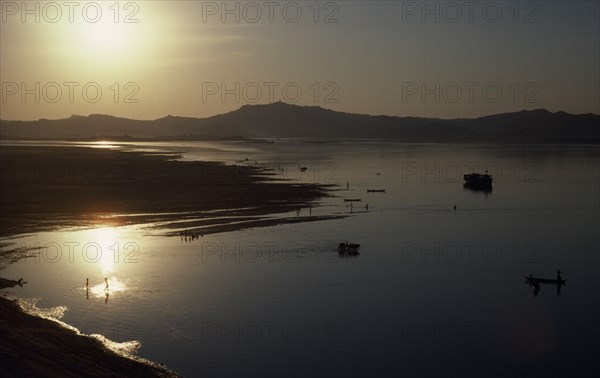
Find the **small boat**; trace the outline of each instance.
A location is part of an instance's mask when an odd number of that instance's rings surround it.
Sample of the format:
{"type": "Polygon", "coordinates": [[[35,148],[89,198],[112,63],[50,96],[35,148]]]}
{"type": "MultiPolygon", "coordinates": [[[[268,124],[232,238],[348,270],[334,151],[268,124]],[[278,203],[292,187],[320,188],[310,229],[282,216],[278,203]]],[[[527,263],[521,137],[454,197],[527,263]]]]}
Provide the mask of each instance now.
{"type": "Polygon", "coordinates": [[[360,202],[363,200],[361,199],[344,199],[344,202],[360,202]]]}
{"type": "Polygon", "coordinates": [[[367,189],[367,193],[384,193],[387,191],[384,189],[367,189]]]}
{"type": "Polygon", "coordinates": [[[493,180],[492,175],[489,175],[487,170],[485,174],[473,173],[464,175],[465,186],[476,189],[491,189],[493,180]]]}
{"type": "Polygon", "coordinates": [[[535,284],[535,283],[542,284],[555,284],[566,285],[566,280],[562,279],[549,279],[533,277],[529,276],[525,276],[527,282],[535,284]]]}
{"type": "Polygon", "coordinates": [[[355,256],[359,255],[358,249],[360,248],[360,244],[350,243],[345,242],[347,243],[339,243],[338,247],[338,251],[340,255],[344,255],[355,256]]]}

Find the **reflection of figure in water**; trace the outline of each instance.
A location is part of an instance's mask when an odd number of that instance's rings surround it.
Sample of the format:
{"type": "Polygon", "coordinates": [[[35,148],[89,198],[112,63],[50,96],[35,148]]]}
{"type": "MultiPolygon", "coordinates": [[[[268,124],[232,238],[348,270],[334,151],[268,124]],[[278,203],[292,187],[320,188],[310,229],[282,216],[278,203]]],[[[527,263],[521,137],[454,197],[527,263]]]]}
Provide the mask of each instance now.
{"type": "Polygon", "coordinates": [[[539,283],[534,281],[532,284],[532,285],[534,289],[533,293],[535,297],[537,296],[540,290],[540,288],[539,283]]]}
{"type": "Polygon", "coordinates": [[[532,278],[532,277],[531,273],[528,278],[528,282],[531,288],[532,286],[534,290],[533,292],[534,296],[537,296],[539,293],[540,289],[539,282],[538,282],[532,278]]]}
{"type": "Polygon", "coordinates": [[[89,278],[86,278],[86,299],[89,299],[89,278]]]}
{"type": "Polygon", "coordinates": [[[107,303],[109,298],[109,295],[108,290],[105,295],[105,303],[107,303]]]}
{"type": "Polygon", "coordinates": [[[532,286],[534,290],[533,292],[534,296],[537,296],[540,290],[539,284],[537,281],[533,280],[531,273],[528,278],[528,282],[531,288],[532,286]]]}

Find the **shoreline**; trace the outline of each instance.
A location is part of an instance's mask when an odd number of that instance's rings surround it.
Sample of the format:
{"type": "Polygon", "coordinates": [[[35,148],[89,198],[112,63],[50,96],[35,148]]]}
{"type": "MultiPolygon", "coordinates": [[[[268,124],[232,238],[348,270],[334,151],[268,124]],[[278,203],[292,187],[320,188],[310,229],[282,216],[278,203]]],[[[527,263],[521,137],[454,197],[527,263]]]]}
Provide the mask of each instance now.
{"type": "MultiPolygon", "coordinates": [[[[155,377],[180,377],[177,373],[160,364],[148,360],[133,354],[120,354],[112,350],[99,339],[89,335],[81,334],[73,328],[69,328],[56,321],[29,313],[22,308],[17,299],[7,298],[5,293],[0,292],[0,356],[2,356],[2,372],[8,376],[51,377],[111,376],[116,377],[144,376],[155,377]]],[[[13,280],[0,277],[0,290],[27,284],[22,279],[13,280]]]]}
{"type": "Polygon", "coordinates": [[[110,349],[97,338],[79,333],[63,326],[59,322],[30,314],[24,311],[16,300],[6,298],[3,294],[0,298],[0,354],[2,358],[2,372],[8,376],[49,377],[100,377],[104,376],[123,377],[139,376],[158,377],[178,377],[177,373],[159,364],[134,355],[125,355],[119,354],[110,349]]]}

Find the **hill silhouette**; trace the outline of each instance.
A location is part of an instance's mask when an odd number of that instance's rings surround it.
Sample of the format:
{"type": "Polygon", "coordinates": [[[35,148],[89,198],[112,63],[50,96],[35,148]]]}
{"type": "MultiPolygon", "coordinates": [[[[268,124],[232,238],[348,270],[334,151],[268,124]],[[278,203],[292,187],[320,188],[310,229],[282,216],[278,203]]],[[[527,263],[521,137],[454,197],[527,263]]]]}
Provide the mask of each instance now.
{"type": "Polygon", "coordinates": [[[544,109],[501,114],[469,119],[442,119],[377,115],[379,116],[338,112],[316,106],[299,106],[279,102],[266,105],[245,105],[235,111],[206,118],[197,118],[169,116],[149,121],[128,119],[106,115],[72,116],[66,119],[52,120],[42,119],[34,121],[14,121],[0,120],[0,134],[4,139],[17,138],[62,139],[67,138],[88,138],[92,136],[126,136],[130,138],[225,138],[238,137],[261,138],[362,138],[429,141],[509,139],[542,140],[600,140],[600,116],[593,114],[574,115],[563,112],[552,113],[544,109]]]}

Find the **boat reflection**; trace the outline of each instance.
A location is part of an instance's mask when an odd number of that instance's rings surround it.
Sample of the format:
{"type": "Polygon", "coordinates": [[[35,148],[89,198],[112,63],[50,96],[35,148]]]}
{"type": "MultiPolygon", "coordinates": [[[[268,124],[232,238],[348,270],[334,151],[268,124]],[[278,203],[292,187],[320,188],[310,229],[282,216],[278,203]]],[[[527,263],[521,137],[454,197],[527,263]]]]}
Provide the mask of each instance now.
{"type": "Polygon", "coordinates": [[[463,189],[466,191],[477,192],[481,192],[485,194],[486,196],[492,193],[493,189],[490,185],[490,187],[473,185],[466,183],[464,184],[463,185],[463,189]]]}

